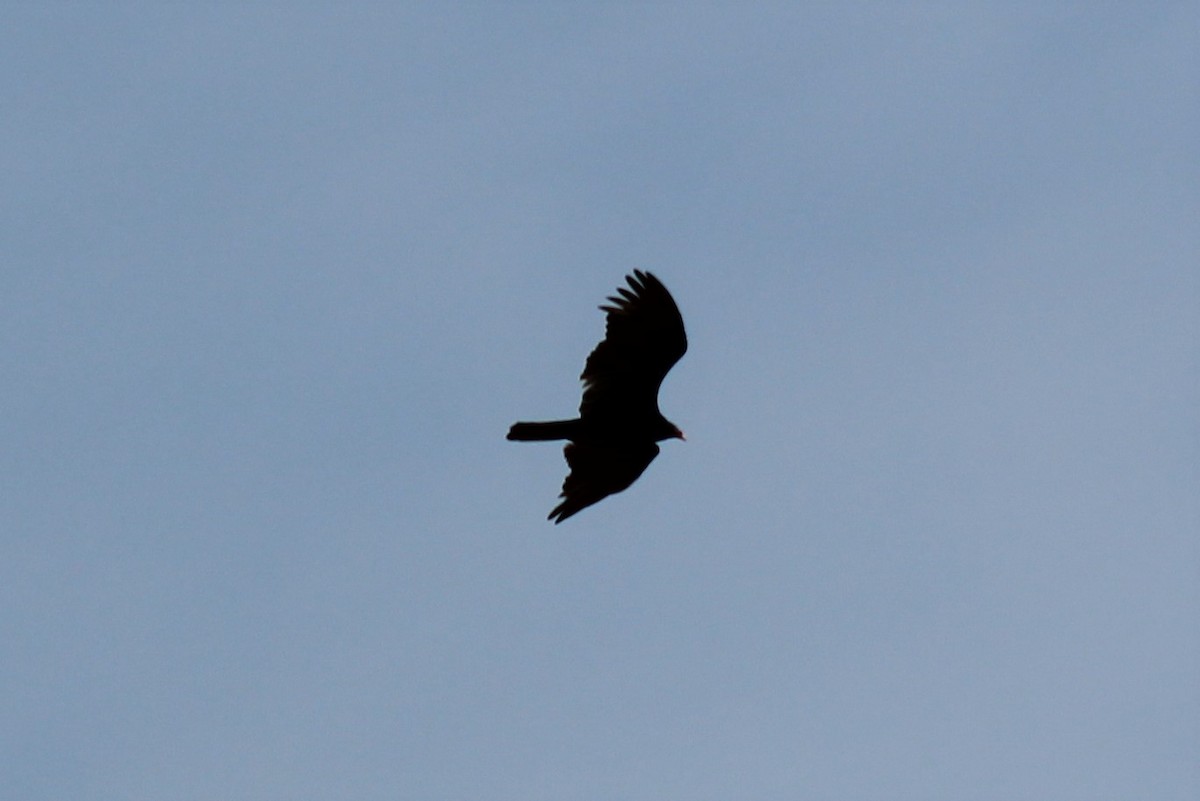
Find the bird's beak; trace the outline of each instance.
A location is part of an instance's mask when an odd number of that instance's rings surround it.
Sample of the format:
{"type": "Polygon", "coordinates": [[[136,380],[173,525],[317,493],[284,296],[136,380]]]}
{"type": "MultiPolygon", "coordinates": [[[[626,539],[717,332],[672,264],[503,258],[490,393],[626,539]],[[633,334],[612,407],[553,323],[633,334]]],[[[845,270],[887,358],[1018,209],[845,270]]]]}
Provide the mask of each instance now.
{"type": "Polygon", "coordinates": [[[676,436],[682,441],[686,441],[686,437],[683,431],[676,429],[676,436]]]}

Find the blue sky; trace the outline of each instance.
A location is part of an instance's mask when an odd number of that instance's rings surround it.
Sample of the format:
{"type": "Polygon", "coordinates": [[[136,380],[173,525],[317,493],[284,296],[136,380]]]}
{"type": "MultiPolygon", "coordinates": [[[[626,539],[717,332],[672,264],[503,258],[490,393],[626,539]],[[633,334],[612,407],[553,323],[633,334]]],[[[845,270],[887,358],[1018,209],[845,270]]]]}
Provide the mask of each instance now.
{"type": "Polygon", "coordinates": [[[1197,343],[1200,339],[1200,9],[1186,3],[598,4],[211,5],[7,4],[0,13],[0,336],[1,797],[16,799],[912,799],[1192,799],[1200,789],[1200,595],[1197,343]],[[558,447],[505,442],[511,421],[569,416],[578,404],[581,364],[604,330],[600,304],[634,267],[654,271],[678,299],[691,347],[662,388],[662,410],[684,429],[635,486],[556,527],[545,521],[566,470],[558,447]]]}

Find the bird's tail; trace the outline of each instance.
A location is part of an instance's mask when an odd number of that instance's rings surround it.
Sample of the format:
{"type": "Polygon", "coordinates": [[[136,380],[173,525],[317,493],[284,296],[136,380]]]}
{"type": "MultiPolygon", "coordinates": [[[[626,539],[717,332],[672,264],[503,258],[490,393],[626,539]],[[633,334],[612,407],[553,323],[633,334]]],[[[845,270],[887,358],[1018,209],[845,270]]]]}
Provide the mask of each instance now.
{"type": "Polygon", "coordinates": [[[580,421],[577,419],[545,422],[518,422],[512,425],[507,436],[507,440],[526,441],[546,441],[572,439],[575,435],[580,421]]]}

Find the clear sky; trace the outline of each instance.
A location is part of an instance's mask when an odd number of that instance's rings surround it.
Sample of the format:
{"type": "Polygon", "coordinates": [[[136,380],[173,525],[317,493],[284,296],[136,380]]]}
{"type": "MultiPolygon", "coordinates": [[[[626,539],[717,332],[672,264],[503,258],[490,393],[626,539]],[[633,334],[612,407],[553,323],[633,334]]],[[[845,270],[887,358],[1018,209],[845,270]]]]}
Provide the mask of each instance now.
{"type": "Polygon", "coordinates": [[[0,11],[0,791],[3,801],[334,799],[997,801],[1189,801],[1200,796],[1200,13],[1197,3],[880,3],[866,4],[210,4],[6,3],[0,11]],[[556,527],[545,521],[566,470],[558,445],[505,442],[510,422],[572,415],[584,359],[604,330],[600,304],[634,267],[654,271],[678,299],[691,346],[662,389],[661,408],[690,438],[672,442],[636,485],[556,527]]]}

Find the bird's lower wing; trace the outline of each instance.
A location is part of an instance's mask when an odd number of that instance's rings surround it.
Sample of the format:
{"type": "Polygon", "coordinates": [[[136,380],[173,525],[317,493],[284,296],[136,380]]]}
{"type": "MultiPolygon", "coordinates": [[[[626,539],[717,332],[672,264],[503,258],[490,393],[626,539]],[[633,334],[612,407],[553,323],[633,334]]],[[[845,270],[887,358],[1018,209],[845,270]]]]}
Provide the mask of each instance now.
{"type": "Polygon", "coordinates": [[[564,453],[571,471],[565,479],[560,497],[564,499],[547,517],[558,523],[610,495],[626,489],[640,476],[661,450],[656,444],[601,444],[588,442],[578,443],[573,442],[565,446],[564,453]]]}

